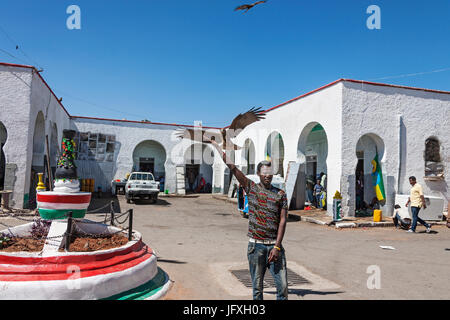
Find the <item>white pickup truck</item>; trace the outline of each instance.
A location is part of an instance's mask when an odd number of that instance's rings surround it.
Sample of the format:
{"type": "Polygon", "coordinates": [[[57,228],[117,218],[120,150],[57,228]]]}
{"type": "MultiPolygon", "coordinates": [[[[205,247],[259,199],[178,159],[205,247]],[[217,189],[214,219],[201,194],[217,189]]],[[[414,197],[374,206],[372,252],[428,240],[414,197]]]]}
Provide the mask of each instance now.
{"type": "Polygon", "coordinates": [[[143,198],[148,198],[152,200],[152,204],[156,202],[158,195],[160,191],[160,187],[159,182],[155,181],[154,177],[152,173],[144,172],[132,172],[125,186],[125,192],[127,203],[129,203],[136,198],[145,199],[143,198]]]}

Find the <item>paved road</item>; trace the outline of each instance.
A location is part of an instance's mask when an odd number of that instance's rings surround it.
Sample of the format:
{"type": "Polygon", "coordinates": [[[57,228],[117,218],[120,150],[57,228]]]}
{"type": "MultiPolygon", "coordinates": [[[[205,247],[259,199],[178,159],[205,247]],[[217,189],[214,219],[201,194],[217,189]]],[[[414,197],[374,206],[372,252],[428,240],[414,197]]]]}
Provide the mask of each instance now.
{"type": "MultiPolygon", "coordinates": [[[[340,230],[299,221],[291,220],[288,224],[283,244],[287,252],[288,267],[307,277],[314,276],[313,286],[290,290],[290,299],[450,299],[450,230],[443,226],[435,226],[431,234],[424,233],[425,229],[420,226],[416,235],[388,228],[348,229],[340,230]],[[392,246],[397,250],[382,250],[379,245],[392,246]],[[373,286],[380,285],[380,289],[368,289],[368,278],[373,286]],[[380,275],[378,284],[373,278],[378,269],[380,275]]],[[[193,198],[161,197],[155,205],[147,203],[126,204],[124,197],[119,195],[120,211],[133,207],[135,214],[135,229],[142,233],[145,242],[155,249],[159,257],[159,266],[169,274],[174,284],[166,299],[251,299],[251,292],[233,278],[228,269],[246,268],[247,228],[248,221],[240,216],[233,204],[204,195],[193,198]]],[[[274,294],[266,294],[265,299],[275,299],[274,294]]]]}

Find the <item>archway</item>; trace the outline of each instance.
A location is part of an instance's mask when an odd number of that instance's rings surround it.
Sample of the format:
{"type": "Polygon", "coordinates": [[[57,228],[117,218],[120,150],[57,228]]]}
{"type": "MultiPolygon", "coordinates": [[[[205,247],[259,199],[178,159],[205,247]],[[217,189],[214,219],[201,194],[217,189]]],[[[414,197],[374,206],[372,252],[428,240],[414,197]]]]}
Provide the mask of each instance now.
{"type": "Polygon", "coordinates": [[[321,185],[326,196],[327,193],[327,165],[326,161],[328,156],[328,141],[326,131],[320,123],[316,122],[311,122],[304,127],[300,135],[297,148],[297,161],[303,165],[303,177],[297,180],[296,188],[298,197],[305,199],[304,203],[325,209],[322,202],[320,202],[320,193],[316,194],[319,198],[314,196],[314,187],[317,183],[317,180],[320,180],[319,184],[321,185]]]}
{"type": "Polygon", "coordinates": [[[283,166],[284,156],[284,144],[283,139],[280,133],[274,130],[269,136],[266,142],[265,155],[265,159],[270,160],[272,164],[274,170],[274,174],[277,174],[284,178],[284,170],[283,166]]]}
{"type": "MultiPolygon", "coordinates": [[[[37,115],[35,122],[33,138],[33,149],[31,171],[30,175],[30,179],[29,200],[28,198],[29,205],[28,207],[32,209],[36,207],[36,189],[38,181],[38,173],[44,173],[43,179],[47,187],[49,183],[47,173],[45,169],[46,165],[45,163],[46,159],[45,154],[45,121],[43,113],[39,112],[37,115]]],[[[27,203],[24,204],[27,206],[27,203]]]]}
{"type": "Polygon", "coordinates": [[[244,147],[242,151],[243,165],[243,169],[245,174],[256,174],[256,155],[255,146],[253,142],[249,137],[244,143],[244,147]]]}
{"type": "Polygon", "coordinates": [[[4,190],[4,183],[6,167],[6,159],[5,154],[3,150],[3,148],[6,142],[7,138],[7,132],[6,128],[0,120],[0,190],[4,190]]]}
{"type": "Polygon", "coordinates": [[[376,194],[373,185],[373,181],[372,172],[373,166],[372,162],[378,153],[378,162],[381,164],[385,154],[385,148],[383,140],[377,135],[372,133],[368,133],[360,137],[356,145],[356,149],[357,165],[355,169],[355,206],[356,210],[355,215],[360,216],[368,215],[372,213],[372,211],[366,209],[373,209],[376,204],[374,199],[376,199],[376,194]]]}
{"type": "Polygon", "coordinates": [[[188,147],[184,154],[185,172],[185,188],[187,192],[202,192],[211,193],[212,189],[213,169],[214,153],[211,147],[203,144],[195,143],[188,147]],[[204,179],[202,184],[202,178],[204,179]],[[203,183],[204,187],[202,188],[203,183]]]}
{"type": "Polygon", "coordinates": [[[147,140],[138,144],[135,148],[133,152],[133,171],[146,172],[150,172],[154,175],[155,179],[159,181],[163,178],[165,179],[165,172],[166,152],[163,146],[159,142],[152,140],[147,140]]]}

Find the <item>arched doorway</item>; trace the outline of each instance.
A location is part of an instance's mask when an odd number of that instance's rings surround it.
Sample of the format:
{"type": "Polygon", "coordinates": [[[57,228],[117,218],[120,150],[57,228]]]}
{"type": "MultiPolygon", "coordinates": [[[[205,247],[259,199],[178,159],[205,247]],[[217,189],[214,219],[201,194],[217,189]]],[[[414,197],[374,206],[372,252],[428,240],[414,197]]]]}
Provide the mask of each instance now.
{"type": "Polygon", "coordinates": [[[165,179],[165,172],[166,152],[163,146],[159,142],[152,140],[147,140],[138,144],[135,148],[133,152],[133,171],[146,172],[151,172],[154,176],[156,180],[160,181],[161,177],[165,179]]]}
{"type": "Polygon", "coordinates": [[[243,161],[242,160],[243,165],[243,169],[245,174],[256,174],[256,157],[255,146],[253,142],[249,137],[248,139],[246,139],[242,153],[243,161]]]}
{"type": "Polygon", "coordinates": [[[202,192],[211,193],[212,189],[213,169],[214,153],[211,147],[203,144],[196,143],[188,147],[184,154],[185,172],[185,188],[187,192],[195,192],[193,193],[202,192]]]}
{"type": "Polygon", "coordinates": [[[45,167],[46,167],[45,160],[46,162],[45,151],[45,121],[43,113],[39,112],[36,118],[34,129],[33,140],[33,150],[32,163],[30,177],[30,182],[29,197],[27,200],[25,197],[25,206],[27,206],[27,201],[29,209],[34,209],[36,205],[36,189],[38,181],[38,173],[44,173],[43,179],[46,186],[48,186],[49,181],[45,167]]]}
{"type": "Polygon", "coordinates": [[[6,127],[2,124],[4,123],[0,122],[0,190],[4,190],[4,183],[6,167],[6,161],[5,152],[4,154],[3,148],[6,142],[7,138],[7,132],[6,127]]]}
{"type": "Polygon", "coordinates": [[[318,198],[314,196],[314,186],[317,184],[318,180],[323,189],[324,195],[328,198],[327,191],[327,165],[326,161],[328,156],[328,141],[326,131],[320,123],[316,122],[311,122],[305,126],[300,135],[297,150],[297,161],[303,165],[303,171],[304,175],[303,179],[298,179],[296,187],[300,190],[304,190],[300,196],[304,196],[305,202],[316,207],[325,209],[325,208],[318,198]]]}
{"type": "Polygon", "coordinates": [[[372,162],[378,154],[378,163],[381,164],[385,153],[385,148],[383,140],[378,135],[371,133],[361,136],[359,139],[356,146],[356,151],[357,163],[355,171],[355,207],[356,209],[355,216],[364,216],[372,213],[372,211],[366,209],[372,209],[376,204],[376,193],[373,184],[372,170],[373,166],[372,162]]]}
{"type": "Polygon", "coordinates": [[[267,139],[265,151],[265,159],[271,161],[274,170],[274,174],[277,174],[284,178],[284,170],[283,166],[284,156],[284,144],[283,139],[280,133],[276,131],[271,133],[267,139]]]}

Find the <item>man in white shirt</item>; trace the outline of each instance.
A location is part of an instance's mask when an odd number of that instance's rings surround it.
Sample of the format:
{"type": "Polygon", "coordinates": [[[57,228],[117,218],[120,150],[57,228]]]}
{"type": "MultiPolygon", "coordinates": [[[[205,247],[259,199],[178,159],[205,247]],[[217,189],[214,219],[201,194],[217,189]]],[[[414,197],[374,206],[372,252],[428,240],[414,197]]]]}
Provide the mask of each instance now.
{"type": "Polygon", "coordinates": [[[416,177],[412,176],[408,179],[412,187],[410,192],[410,196],[406,204],[406,208],[411,202],[412,223],[411,227],[408,232],[414,233],[418,222],[422,224],[427,228],[426,231],[428,234],[431,230],[431,225],[428,224],[418,216],[419,212],[422,207],[426,210],[426,205],[422,187],[416,181],[416,177]]]}

